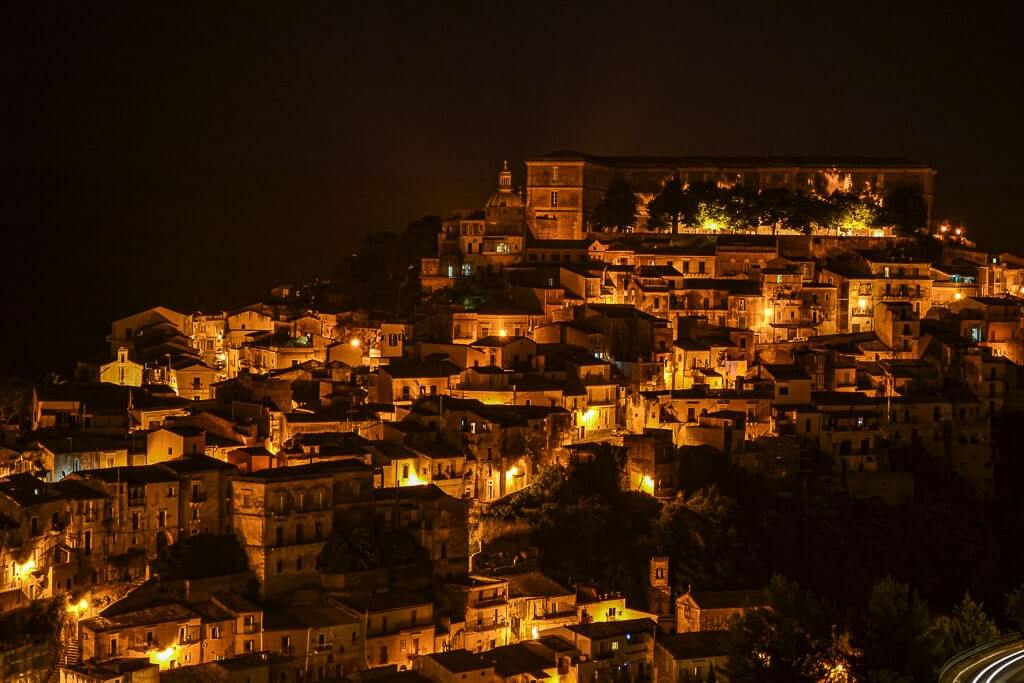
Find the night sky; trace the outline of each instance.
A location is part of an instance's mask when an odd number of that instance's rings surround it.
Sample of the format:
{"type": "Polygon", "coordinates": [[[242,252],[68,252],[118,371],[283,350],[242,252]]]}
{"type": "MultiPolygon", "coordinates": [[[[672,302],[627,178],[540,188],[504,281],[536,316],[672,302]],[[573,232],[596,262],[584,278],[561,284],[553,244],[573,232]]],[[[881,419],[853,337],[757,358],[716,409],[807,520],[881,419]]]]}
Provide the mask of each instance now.
{"type": "Polygon", "coordinates": [[[116,7],[111,3],[24,4],[0,17],[3,134],[0,266],[8,310],[0,357],[0,373],[61,367],[101,346],[111,318],[160,302],[186,309],[220,306],[254,295],[276,282],[330,270],[360,233],[400,227],[416,217],[480,205],[492,190],[501,159],[509,159],[521,184],[525,156],[563,147],[610,154],[718,154],[895,155],[924,159],[939,168],[936,214],[962,220],[986,247],[1024,250],[1024,236],[1017,225],[1023,191],[1018,9],[987,6],[890,3],[757,3],[752,10],[741,3],[605,4],[378,3],[285,3],[267,12],[252,3],[146,3],[116,7]]]}

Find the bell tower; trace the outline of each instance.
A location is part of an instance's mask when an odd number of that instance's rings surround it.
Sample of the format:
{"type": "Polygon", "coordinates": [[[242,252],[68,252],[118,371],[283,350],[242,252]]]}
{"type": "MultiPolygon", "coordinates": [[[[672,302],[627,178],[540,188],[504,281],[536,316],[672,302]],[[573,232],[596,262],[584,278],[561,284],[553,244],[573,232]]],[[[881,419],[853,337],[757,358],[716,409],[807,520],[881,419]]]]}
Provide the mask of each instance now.
{"type": "Polygon", "coordinates": [[[659,621],[672,617],[672,611],[671,588],[669,578],[669,557],[651,557],[649,565],[648,609],[659,616],[659,621]]]}

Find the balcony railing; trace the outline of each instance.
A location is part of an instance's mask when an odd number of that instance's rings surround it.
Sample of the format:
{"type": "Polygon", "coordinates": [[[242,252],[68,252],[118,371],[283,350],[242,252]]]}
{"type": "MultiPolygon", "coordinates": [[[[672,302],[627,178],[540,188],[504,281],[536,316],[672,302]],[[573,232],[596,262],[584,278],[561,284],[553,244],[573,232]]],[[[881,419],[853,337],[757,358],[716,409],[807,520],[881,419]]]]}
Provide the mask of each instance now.
{"type": "Polygon", "coordinates": [[[502,629],[506,628],[508,626],[508,622],[504,619],[495,620],[491,619],[466,624],[465,630],[469,632],[478,632],[502,629]]]}
{"type": "Polygon", "coordinates": [[[568,618],[576,615],[576,611],[575,608],[567,608],[555,611],[549,611],[541,615],[535,615],[533,619],[540,620],[552,620],[568,618]]]}

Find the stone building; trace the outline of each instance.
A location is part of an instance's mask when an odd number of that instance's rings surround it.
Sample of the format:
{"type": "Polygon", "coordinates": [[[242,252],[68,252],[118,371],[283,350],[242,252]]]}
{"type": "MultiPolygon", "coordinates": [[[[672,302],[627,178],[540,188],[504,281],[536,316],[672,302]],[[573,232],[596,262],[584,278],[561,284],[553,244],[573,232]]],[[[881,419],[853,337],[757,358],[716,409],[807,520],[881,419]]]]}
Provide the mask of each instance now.
{"type": "Polygon", "coordinates": [[[105,572],[114,572],[116,563],[119,574],[127,578],[139,578],[144,576],[148,560],[155,558],[159,551],[178,540],[180,532],[179,477],[175,472],[160,465],[146,465],[80,471],[70,475],[68,479],[80,482],[106,494],[110,500],[109,512],[105,512],[104,516],[113,533],[109,533],[109,543],[105,549],[111,558],[105,572]]]}
{"type": "Polygon", "coordinates": [[[602,156],[564,150],[536,156],[527,160],[527,209],[534,235],[543,239],[579,239],[587,232],[590,216],[615,178],[626,179],[644,205],[657,194],[666,179],[678,175],[683,184],[694,182],[715,182],[729,186],[738,184],[759,189],[780,188],[827,193],[839,189],[882,193],[891,188],[909,186],[919,190],[927,205],[929,224],[936,170],[923,163],[897,158],[717,157],[650,157],[602,156]]]}
{"type": "Polygon", "coordinates": [[[318,559],[336,524],[356,524],[360,518],[360,509],[372,494],[372,469],[356,460],[318,462],[313,464],[267,469],[237,475],[232,482],[231,514],[233,527],[249,559],[250,567],[259,579],[263,593],[273,594],[305,587],[319,587],[318,559]]]}
{"type": "Polygon", "coordinates": [[[740,590],[697,592],[689,590],[676,599],[676,626],[678,634],[691,632],[728,630],[732,620],[751,609],[761,607],[766,603],[763,590],[740,590]]]}
{"type": "Polygon", "coordinates": [[[403,669],[410,668],[416,657],[434,652],[435,630],[432,596],[404,591],[393,590],[383,594],[345,598],[336,602],[359,619],[365,634],[362,651],[364,667],[373,668],[392,665],[403,669]]]}

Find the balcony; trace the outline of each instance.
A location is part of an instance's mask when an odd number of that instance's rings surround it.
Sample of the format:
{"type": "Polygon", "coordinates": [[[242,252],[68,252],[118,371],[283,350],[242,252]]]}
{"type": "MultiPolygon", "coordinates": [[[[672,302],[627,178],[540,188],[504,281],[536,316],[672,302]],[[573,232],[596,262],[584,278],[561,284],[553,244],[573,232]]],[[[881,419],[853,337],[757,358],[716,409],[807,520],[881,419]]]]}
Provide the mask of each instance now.
{"type": "Polygon", "coordinates": [[[542,615],[534,615],[534,620],[558,620],[576,616],[576,608],[567,608],[555,611],[549,611],[542,615]]]}
{"type": "Polygon", "coordinates": [[[247,624],[243,624],[242,629],[242,634],[252,634],[259,633],[261,629],[261,624],[258,622],[247,624]]]}
{"type": "Polygon", "coordinates": [[[495,598],[482,599],[472,604],[471,607],[480,609],[483,608],[491,608],[506,605],[507,601],[504,596],[494,597],[495,598]]]}
{"type": "Polygon", "coordinates": [[[907,299],[914,299],[923,298],[924,293],[920,291],[908,289],[898,289],[885,292],[879,297],[884,301],[895,301],[907,299]]]}
{"type": "Polygon", "coordinates": [[[474,633],[487,631],[504,629],[508,627],[508,622],[504,619],[495,620],[491,619],[489,620],[482,620],[471,623],[467,623],[465,627],[465,631],[474,633]]]}

